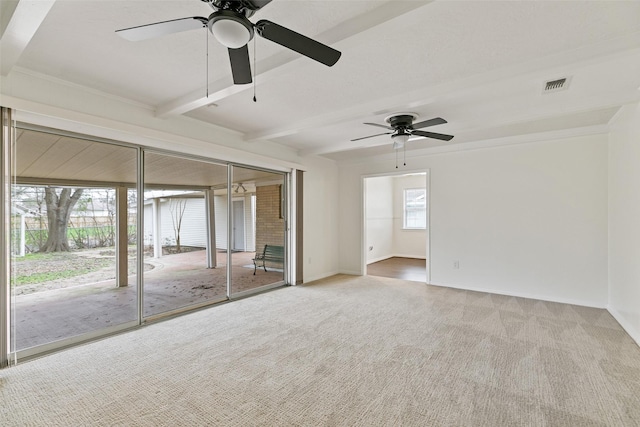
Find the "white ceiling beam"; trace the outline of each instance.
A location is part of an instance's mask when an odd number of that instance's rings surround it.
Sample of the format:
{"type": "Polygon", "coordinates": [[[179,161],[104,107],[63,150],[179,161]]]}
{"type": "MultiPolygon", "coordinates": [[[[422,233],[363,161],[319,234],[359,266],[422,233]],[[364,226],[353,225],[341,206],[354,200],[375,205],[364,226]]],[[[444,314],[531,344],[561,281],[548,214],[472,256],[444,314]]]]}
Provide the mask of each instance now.
{"type": "MultiPolygon", "coordinates": [[[[156,108],[155,115],[160,118],[166,118],[171,116],[180,115],[204,106],[215,103],[230,96],[244,91],[254,87],[251,85],[234,85],[228,77],[217,81],[209,85],[208,96],[205,90],[201,89],[190,93],[161,105],[156,108]]],[[[288,64],[297,59],[294,55],[288,52],[284,52],[279,54],[258,63],[256,68],[260,70],[266,70],[258,75],[257,81],[262,83],[278,75],[281,70],[279,68],[288,64]]]]}
{"type": "MultiPolygon", "coordinates": [[[[432,2],[398,1],[388,1],[372,11],[343,22],[332,28],[314,37],[326,44],[331,45],[346,39],[394,18],[424,6],[432,2]]],[[[225,98],[252,88],[252,85],[235,85],[228,79],[222,79],[209,85],[209,96],[201,90],[190,93],[161,105],[156,108],[156,116],[162,118],[186,113],[193,110],[219,101],[225,98]]],[[[294,67],[297,60],[302,57],[286,50],[278,54],[259,62],[256,68],[261,71],[257,76],[257,80],[262,83],[280,75],[288,69],[294,67]]]]}
{"type": "Polygon", "coordinates": [[[632,56],[640,54],[640,49],[636,48],[640,42],[640,32],[627,37],[623,37],[613,40],[607,40],[567,52],[561,52],[544,57],[480,74],[476,74],[464,79],[449,82],[435,86],[416,89],[406,93],[399,93],[386,98],[381,98],[368,103],[353,106],[340,110],[336,109],[328,114],[317,116],[282,127],[267,129],[251,133],[245,134],[244,141],[251,142],[271,139],[295,134],[303,130],[326,126],[349,121],[355,119],[371,116],[371,111],[375,115],[390,114],[396,111],[423,107],[432,103],[439,98],[482,86],[495,84],[506,79],[529,74],[534,78],[541,71],[560,68],[560,64],[565,67],[569,65],[574,66],[583,65],[624,56],[632,56]]]}
{"type": "Polygon", "coordinates": [[[21,0],[17,2],[2,2],[2,34],[0,40],[0,50],[1,54],[0,73],[3,76],[7,76],[11,70],[17,63],[20,57],[51,9],[56,0],[21,0]],[[4,18],[10,16],[7,22],[4,18]]]}

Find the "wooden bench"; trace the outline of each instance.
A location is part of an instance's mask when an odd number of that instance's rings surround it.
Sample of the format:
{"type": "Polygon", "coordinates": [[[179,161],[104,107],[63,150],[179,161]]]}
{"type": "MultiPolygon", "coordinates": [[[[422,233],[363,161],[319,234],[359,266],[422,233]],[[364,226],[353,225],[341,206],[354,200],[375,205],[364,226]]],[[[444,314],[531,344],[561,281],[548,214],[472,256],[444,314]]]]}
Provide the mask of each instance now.
{"type": "Polygon", "coordinates": [[[267,262],[273,263],[284,264],[284,246],[270,245],[266,244],[261,254],[257,254],[253,260],[254,266],[254,276],[256,273],[257,268],[260,262],[266,273],[267,270],[266,265],[267,262]]]}

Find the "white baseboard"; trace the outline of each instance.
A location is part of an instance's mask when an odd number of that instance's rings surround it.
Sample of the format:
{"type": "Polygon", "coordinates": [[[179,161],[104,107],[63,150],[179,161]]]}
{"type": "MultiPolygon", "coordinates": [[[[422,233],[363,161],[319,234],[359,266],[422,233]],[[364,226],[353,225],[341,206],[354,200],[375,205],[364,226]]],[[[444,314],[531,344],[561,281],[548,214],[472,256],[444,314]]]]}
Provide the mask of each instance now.
{"type": "Polygon", "coordinates": [[[395,255],[384,255],[386,256],[379,257],[369,260],[367,260],[367,265],[370,264],[386,260],[391,258],[395,255]]]}
{"type": "Polygon", "coordinates": [[[352,275],[355,276],[362,276],[362,273],[359,271],[341,270],[343,271],[338,271],[340,272],[336,274],[352,275]]]}
{"type": "Polygon", "coordinates": [[[329,273],[324,273],[317,275],[303,278],[303,284],[323,279],[342,273],[338,272],[327,272],[329,273]]]}
{"type": "Polygon", "coordinates": [[[425,256],[420,256],[405,254],[395,254],[391,256],[394,257],[404,258],[415,259],[419,259],[427,261],[425,256]]]}
{"type": "Polygon", "coordinates": [[[370,264],[377,262],[383,261],[392,258],[397,257],[401,258],[420,259],[426,260],[425,256],[421,256],[402,254],[390,254],[392,255],[388,255],[380,257],[370,260],[367,261],[367,265],[370,264]]]}
{"type": "Polygon", "coordinates": [[[607,309],[609,312],[620,325],[629,335],[635,341],[638,346],[640,346],[640,331],[638,330],[629,322],[616,310],[612,307],[608,305],[607,309]]]}
{"type": "Polygon", "coordinates": [[[465,290],[489,293],[492,294],[510,296],[545,301],[575,305],[601,309],[607,309],[606,304],[597,304],[590,301],[571,299],[552,297],[546,295],[511,292],[506,292],[502,290],[489,289],[485,288],[477,287],[461,286],[449,284],[443,285],[444,284],[429,283],[430,285],[465,290]]]}

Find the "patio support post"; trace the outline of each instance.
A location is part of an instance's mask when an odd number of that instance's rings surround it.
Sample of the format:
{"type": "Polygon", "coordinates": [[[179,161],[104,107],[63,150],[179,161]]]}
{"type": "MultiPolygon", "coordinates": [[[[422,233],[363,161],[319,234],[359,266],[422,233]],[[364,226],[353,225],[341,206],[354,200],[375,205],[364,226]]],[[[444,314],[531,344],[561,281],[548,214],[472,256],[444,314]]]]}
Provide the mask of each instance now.
{"type": "Polygon", "coordinates": [[[217,251],[216,242],[215,219],[215,209],[214,190],[209,189],[205,191],[205,204],[207,223],[206,221],[207,229],[207,244],[206,248],[207,252],[207,268],[217,268],[217,251]]]}
{"type": "Polygon", "coordinates": [[[117,287],[124,287],[128,286],[128,211],[127,188],[122,186],[116,187],[116,232],[115,237],[116,259],[116,283],[117,287]]]}

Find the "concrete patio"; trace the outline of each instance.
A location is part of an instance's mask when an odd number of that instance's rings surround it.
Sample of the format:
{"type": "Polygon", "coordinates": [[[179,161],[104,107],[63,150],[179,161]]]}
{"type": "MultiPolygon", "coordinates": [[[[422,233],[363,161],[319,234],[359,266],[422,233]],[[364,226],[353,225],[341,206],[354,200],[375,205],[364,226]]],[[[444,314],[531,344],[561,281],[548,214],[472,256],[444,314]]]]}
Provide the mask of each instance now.
{"type": "MultiPolygon", "coordinates": [[[[129,286],[117,288],[115,279],[85,283],[77,286],[13,296],[12,325],[15,339],[11,348],[20,350],[91,332],[136,320],[137,308],[136,276],[129,276],[129,286]]],[[[219,253],[217,257],[218,267],[214,269],[206,268],[206,251],[202,250],[154,258],[145,258],[145,263],[153,264],[154,268],[144,273],[144,317],[150,316],[198,304],[223,300],[227,293],[227,253],[219,253]]],[[[266,272],[260,268],[253,276],[252,252],[232,253],[232,293],[246,291],[283,280],[282,270],[270,269],[266,272]]]]}

